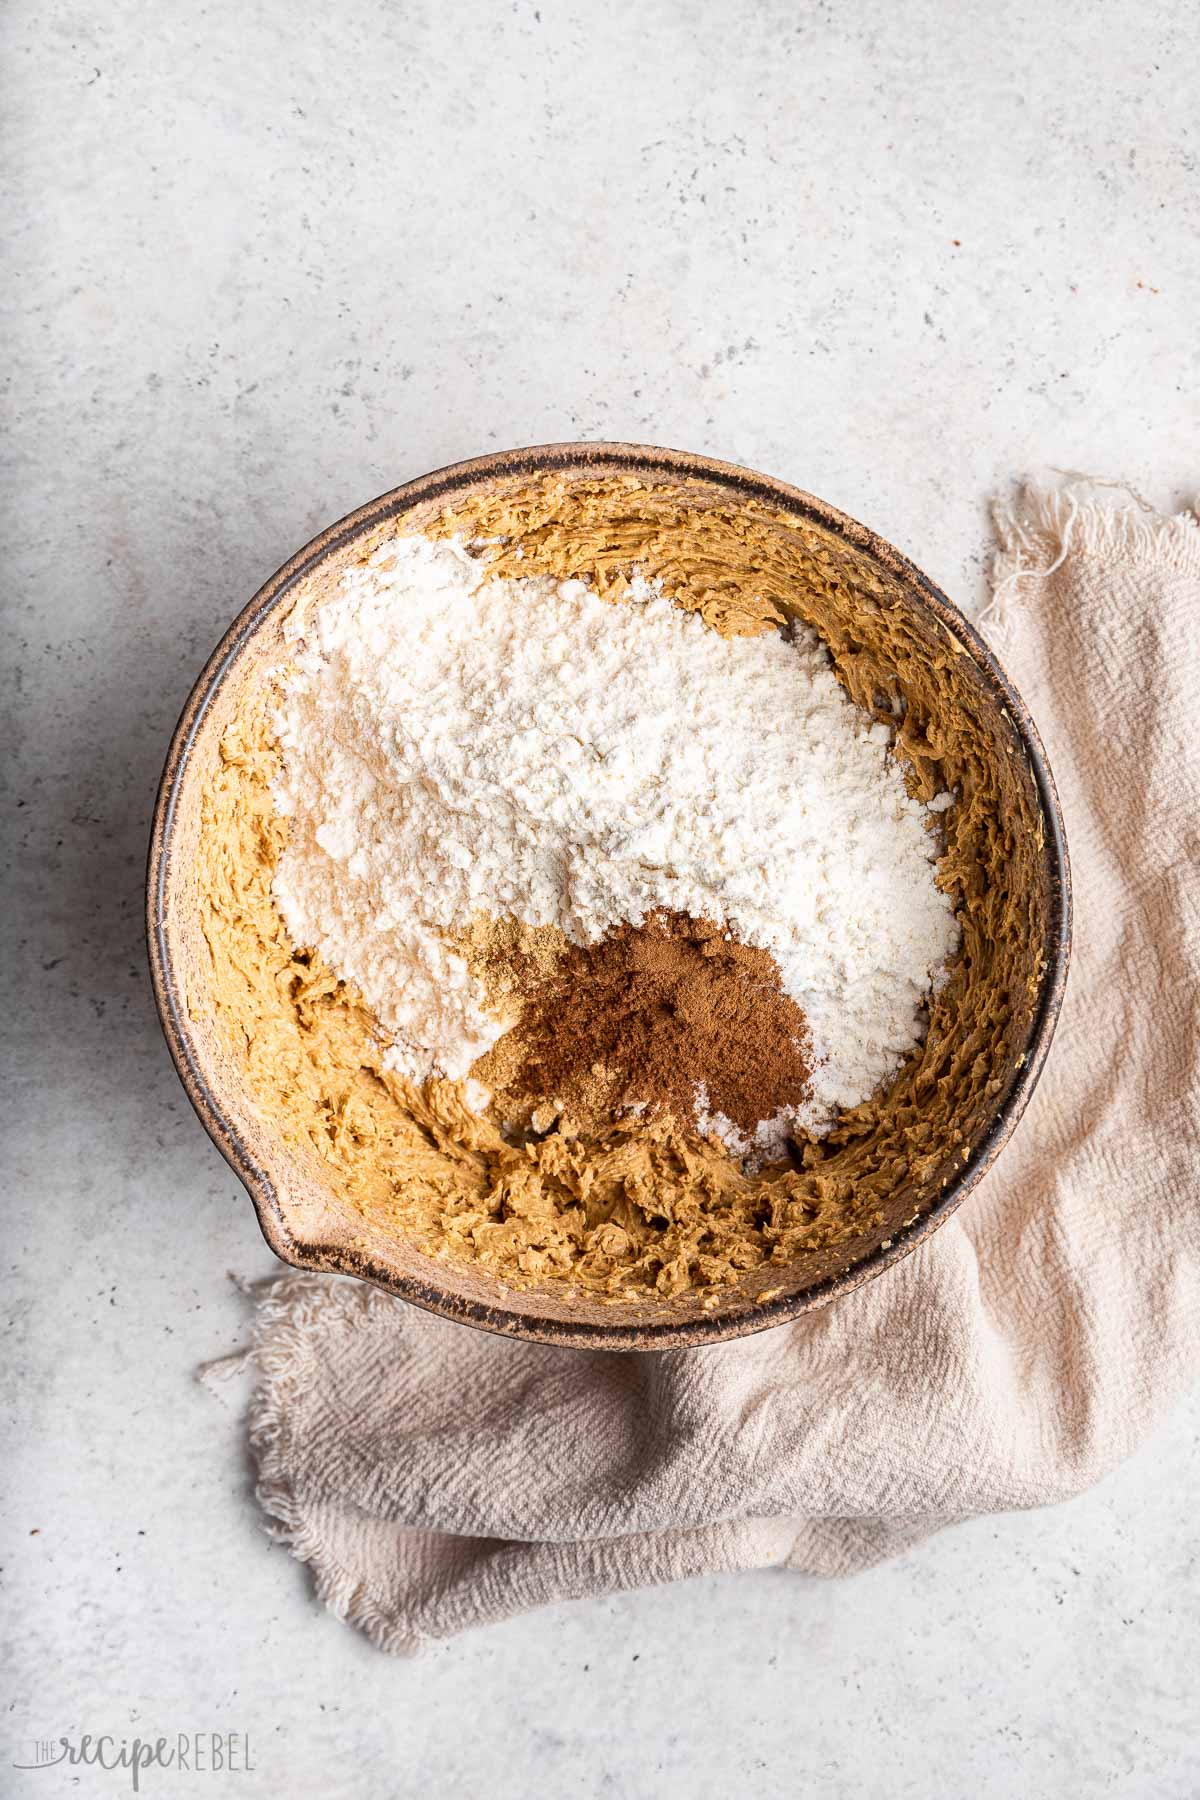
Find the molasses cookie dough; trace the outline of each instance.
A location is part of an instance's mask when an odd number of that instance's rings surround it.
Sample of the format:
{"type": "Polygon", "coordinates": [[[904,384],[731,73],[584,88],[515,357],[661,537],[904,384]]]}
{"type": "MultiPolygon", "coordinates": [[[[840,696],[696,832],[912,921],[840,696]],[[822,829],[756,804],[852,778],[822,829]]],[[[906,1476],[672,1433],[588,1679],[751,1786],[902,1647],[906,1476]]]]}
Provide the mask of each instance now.
{"type": "MultiPolygon", "coordinates": [[[[953,652],[932,658],[917,645],[910,615],[881,593],[845,592],[789,518],[697,506],[673,487],[645,487],[622,477],[584,483],[555,477],[419,521],[424,535],[485,539],[489,569],[510,575],[589,575],[599,592],[621,605],[635,565],[725,636],[777,630],[798,610],[826,639],[839,678],[853,698],[889,725],[897,689],[907,704],[896,734],[912,792],[925,800],[954,788],[938,882],[956,901],[964,948],[949,983],[931,1000],[928,1036],[888,1091],[843,1115],[823,1142],[807,1141],[795,1159],[750,1176],[716,1138],[654,1110],[605,1122],[580,1093],[548,1122],[532,1101],[529,1056],[497,1085],[498,1101],[528,1106],[526,1129],[506,1139],[499,1119],[473,1113],[461,1082],[418,1082],[385,1066],[385,1043],[354,989],[290,943],[270,890],[289,827],[271,798],[280,762],[271,719],[278,696],[259,690],[224,737],[221,771],[206,797],[199,859],[205,934],[212,955],[205,1000],[228,1051],[240,1060],[257,1107],[289,1141],[320,1156],[328,1184],[353,1206],[436,1254],[472,1257],[517,1283],[560,1277],[612,1298],[729,1284],[744,1270],[857,1236],[894,1194],[944,1166],[994,1092],[999,1047],[1014,1027],[1009,1001],[1026,922],[1010,872],[1029,853],[1015,816],[1004,822],[1005,778],[955,677],[953,652]]],[[[709,1115],[722,1113],[720,1094],[708,1094],[709,1115]]]]}

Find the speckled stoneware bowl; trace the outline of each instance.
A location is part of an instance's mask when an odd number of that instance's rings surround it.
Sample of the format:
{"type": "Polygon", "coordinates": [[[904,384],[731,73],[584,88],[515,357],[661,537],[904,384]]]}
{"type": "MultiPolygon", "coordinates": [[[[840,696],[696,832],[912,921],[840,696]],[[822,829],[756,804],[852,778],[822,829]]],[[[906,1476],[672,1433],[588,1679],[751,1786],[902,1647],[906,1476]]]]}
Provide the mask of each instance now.
{"type": "Polygon", "coordinates": [[[911,563],[873,533],[807,493],[739,468],[679,452],[619,444],[568,444],[525,449],[457,464],[397,488],[330,527],[272,577],[233,623],[195,685],[171,743],[156,807],[148,873],[148,938],[152,975],[163,1028],[181,1079],[205,1127],[249,1191],[268,1244],[289,1265],[358,1276],[447,1318],[532,1340],[615,1349],[693,1345],[747,1335],[828,1303],[894,1264],[921,1243],[964,1201],[1009,1139],[1041,1072],[1059,1012],[1069,957],[1070,895],[1065,839],[1054,785],[1033,721],[998,662],[955,608],[911,563]],[[991,1100],[951,1133],[939,1166],[911,1181],[862,1236],[784,1264],[767,1263],[719,1294],[614,1303],[561,1289],[510,1287],[477,1265],[432,1258],[358,1214],[331,1191],[317,1156],[288,1147],[250,1101],[239,1073],[205,1021],[195,865],[204,783],[240,697],[286,655],[281,623],[307,585],[336,576],[370,534],[402,518],[411,529],[446,503],[543,471],[574,481],[614,475],[686,487],[699,504],[775,509],[823,575],[864,607],[903,607],[917,639],[944,662],[949,645],[995,756],[1007,758],[1018,803],[1030,820],[1030,940],[1022,980],[990,1082],[991,1100]]]}

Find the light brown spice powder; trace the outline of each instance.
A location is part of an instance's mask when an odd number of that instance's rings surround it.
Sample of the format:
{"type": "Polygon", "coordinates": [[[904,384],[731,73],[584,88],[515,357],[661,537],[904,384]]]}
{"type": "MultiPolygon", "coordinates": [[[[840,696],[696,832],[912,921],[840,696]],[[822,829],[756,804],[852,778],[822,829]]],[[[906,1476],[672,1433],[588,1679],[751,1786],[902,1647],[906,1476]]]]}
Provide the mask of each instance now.
{"type": "Polygon", "coordinates": [[[706,1094],[706,1110],[723,1115],[751,1136],[757,1123],[805,1100],[812,1059],[803,1013],[781,987],[779,972],[769,952],[739,943],[714,922],[657,910],[641,926],[623,925],[593,946],[570,945],[554,930],[530,931],[512,921],[477,921],[461,945],[501,1011],[517,1010],[514,1026],[473,1068],[473,1075],[493,1090],[495,1111],[507,1123],[543,1131],[558,1116],[563,1129],[592,1130],[631,1108],[670,1113],[683,1126],[696,1125],[698,1089],[706,1094]]]}

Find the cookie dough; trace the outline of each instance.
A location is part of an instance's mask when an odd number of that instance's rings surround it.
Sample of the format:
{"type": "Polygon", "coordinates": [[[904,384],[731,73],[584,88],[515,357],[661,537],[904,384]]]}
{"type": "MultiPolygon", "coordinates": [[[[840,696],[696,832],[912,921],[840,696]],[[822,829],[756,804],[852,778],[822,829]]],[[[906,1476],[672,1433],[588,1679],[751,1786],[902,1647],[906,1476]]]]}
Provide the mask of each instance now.
{"type": "Polygon", "coordinates": [[[959,647],[911,610],[865,557],[851,580],[833,545],[768,507],[703,504],[676,483],[651,486],[620,476],[584,480],[559,475],[507,485],[412,523],[412,530],[482,539],[491,564],[502,574],[586,575],[618,606],[635,563],[722,634],[758,634],[803,616],[827,642],[839,678],[857,703],[894,725],[893,696],[906,703],[896,742],[912,791],[924,799],[955,790],[937,881],[954,898],[964,938],[949,980],[931,1003],[927,1037],[888,1091],[843,1116],[825,1139],[802,1144],[794,1159],[748,1176],[719,1142],[664,1115],[531,1128],[510,1141],[496,1122],[471,1113],[461,1083],[416,1084],[383,1069],[383,1041],[358,995],[313,956],[293,949],[270,894],[288,824],[274,808],[269,787],[277,766],[269,685],[250,691],[222,739],[220,767],[205,792],[196,868],[208,965],[192,999],[242,1070],[256,1109],[299,1152],[319,1159],[325,1180],[349,1207],[436,1255],[471,1259],[520,1286],[562,1280],[615,1300],[725,1287],[766,1262],[788,1263],[805,1250],[847,1242],[870,1227],[899,1193],[937,1190],[1000,1091],[1010,1045],[1024,1032],[1041,975],[1027,948],[1036,941],[1038,819],[1010,760],[1015,742],[999,741],[959,663],[959,647]]]}

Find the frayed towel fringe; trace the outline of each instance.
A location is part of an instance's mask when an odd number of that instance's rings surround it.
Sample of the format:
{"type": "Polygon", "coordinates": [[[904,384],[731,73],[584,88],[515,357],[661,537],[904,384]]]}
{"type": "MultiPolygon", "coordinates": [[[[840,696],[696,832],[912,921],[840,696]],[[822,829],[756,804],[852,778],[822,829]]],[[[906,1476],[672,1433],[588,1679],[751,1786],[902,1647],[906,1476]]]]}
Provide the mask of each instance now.
{"type": "Polygon", "coordinates": [[[1128,484],[1086,476],[1076,471],[1061,471],[1065,479],[1057,485],[1032,480],[1025,483],[1014,498],[996,499],[991,510],[998,545],[992,565],[992,598],[979,617],[979,627],[991,643],[1001,650],[1011,642],[1014,617],[1028,584],[1040,585],[1050,578],[1070,554],[1086,554],[1115,564],[1132,556],[1165,564],[1184,574],[1200,574],[1200,521],[1194,511],[1168,517],[1159,514],[1128,484]],[[1134,504],[1121,504],[1098,496],[1097,489],[1128,496],[1134,504]]]}
{"type": "Polygon", "coordinates": [[[289,1422],[297,1395],[326,1334],[355,1315],[368,1316],[401,1305],[393,1296],[359,1282],[345,1282],[333,1277],[302,1274],[269,1279],[254,1286],[258,1309],[253,1347],[242,1355],[257,1366],[259,1381],[249,1409],[249,1439],[258,1474],[256,1496],[265,1517],[267,1534],[311,1569],[319,1600],[337,1617],[361,1629],[378,1648],[392,1654],[413,1654],[418,1644],[379,1603],[363,1583],[337,1564],[295,1491],[288,1454],[289,1422]]]}

